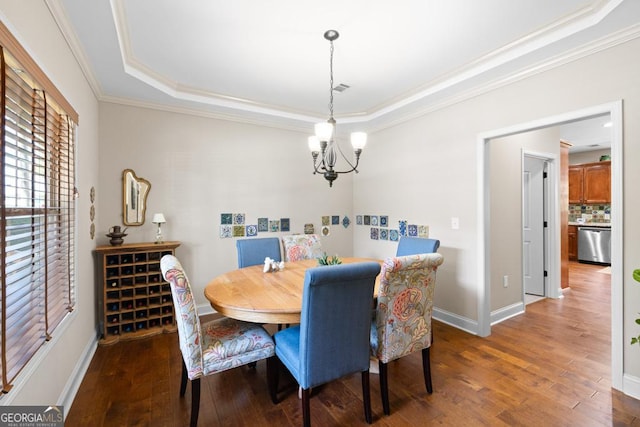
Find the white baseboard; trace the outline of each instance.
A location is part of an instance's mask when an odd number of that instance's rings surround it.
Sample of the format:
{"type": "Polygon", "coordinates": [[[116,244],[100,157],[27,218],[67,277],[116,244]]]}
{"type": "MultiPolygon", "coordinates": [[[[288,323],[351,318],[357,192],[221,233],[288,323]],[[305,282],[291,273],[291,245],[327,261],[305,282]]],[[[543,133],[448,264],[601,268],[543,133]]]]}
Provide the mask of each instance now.
{"type": "Polygon", "coordinates": [[[205,304],[197,306],[197,311],[199,316],[201,316],[218,313],[210,306],[212,305],[209,304],[205,304]]]}
{"type": "Polygon", "coordinates": [[[525,307],[523,302],[520,302],[504,307],[495,311],[491,312],[490,317],[490,323],[492,326],[510,318],[518,315],[524,313],[525,307]]]}
{"type": "Polygon", "coordinates": [[[458,315],[438,308],[434,306],[432,317],[437,320],[444,323],[457,328],[474,335],[478,335],[479,331],[478,322],[474,320],[464,317],[458,315]]]}
{"type": "Polygon", "coordinates": [[[63,406],[65,409],[64,415],[65,419],[70,409],[81,384],[87,372],[88,368],[97,349],[98,343],[98,338],[97,336],[88,342],[83,351],[82,355],[78,361],[58,399],[58,404],[63,406]]]}
{"type": "Polygon", "coordinates": [[[622,392],[627,395],[636,399],[640,399],[640,377],[632,376],[634,375],[624,374],[623,377],[623,388],[622,392]]]}

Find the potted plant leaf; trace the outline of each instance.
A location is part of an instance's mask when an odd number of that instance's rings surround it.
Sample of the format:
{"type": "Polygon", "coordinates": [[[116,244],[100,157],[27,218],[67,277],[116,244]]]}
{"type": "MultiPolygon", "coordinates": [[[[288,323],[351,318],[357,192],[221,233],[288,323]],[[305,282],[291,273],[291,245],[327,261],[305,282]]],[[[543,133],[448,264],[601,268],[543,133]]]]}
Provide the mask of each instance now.
{"type": "MultiPolygon", "coordinates": [[[[640,269],[636,269],[633,273],[633,278],[638,282],[640,282],[640,269]]],[[[636,337],[632,337],[631,342],[632,346],[634,344],[639,344],[640,346],[640,335],[636,337]]],[[[640,318],[635,318],[635,323],[640,325],[640,318]]]]}

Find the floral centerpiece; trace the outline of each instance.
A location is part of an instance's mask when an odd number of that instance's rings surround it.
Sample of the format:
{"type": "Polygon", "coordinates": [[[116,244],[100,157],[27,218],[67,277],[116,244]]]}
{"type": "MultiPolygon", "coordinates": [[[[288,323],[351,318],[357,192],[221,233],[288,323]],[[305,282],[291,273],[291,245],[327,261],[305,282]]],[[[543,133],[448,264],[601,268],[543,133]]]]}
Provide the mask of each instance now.
{"type": "Polygon", "coordinates": [[[342,263],[342,262],[337,255],[329,257],[327,256],[326,252],[325,252],[322,257],[318,257],[317,259],[320,266],[333,265],[337,265],[342,263]]]}

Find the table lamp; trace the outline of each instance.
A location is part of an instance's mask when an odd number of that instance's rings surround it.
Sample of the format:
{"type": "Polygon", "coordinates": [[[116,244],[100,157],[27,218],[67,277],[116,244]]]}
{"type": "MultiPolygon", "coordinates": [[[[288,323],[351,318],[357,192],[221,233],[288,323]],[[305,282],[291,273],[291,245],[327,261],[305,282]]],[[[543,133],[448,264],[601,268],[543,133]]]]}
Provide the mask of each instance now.
{"type": "Polygon", "coordinates": [[[155,213],[153,216],[152,223],[157,224],[158,228],[157,227],[156,238],[155,243],[158,244],[163,242],[163,238],[161,228],[161,224],[166,223],[166,220],[163,214],[164,213],[155,213]]]}

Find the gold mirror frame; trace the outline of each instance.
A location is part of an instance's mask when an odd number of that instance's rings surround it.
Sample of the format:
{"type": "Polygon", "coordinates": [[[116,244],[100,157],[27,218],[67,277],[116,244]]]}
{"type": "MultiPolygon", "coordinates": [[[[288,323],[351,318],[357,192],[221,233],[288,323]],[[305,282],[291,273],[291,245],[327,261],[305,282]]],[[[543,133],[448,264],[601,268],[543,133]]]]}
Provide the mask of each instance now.
{"type": "Polygon", "coordinates": [[[123,172],[123,224],[129,226],[139,226],[144,224],[145,220],[147,197],[151,187],[151,183],[145,179],[137,177],[134,171],[126,168],[123,172]]]}

